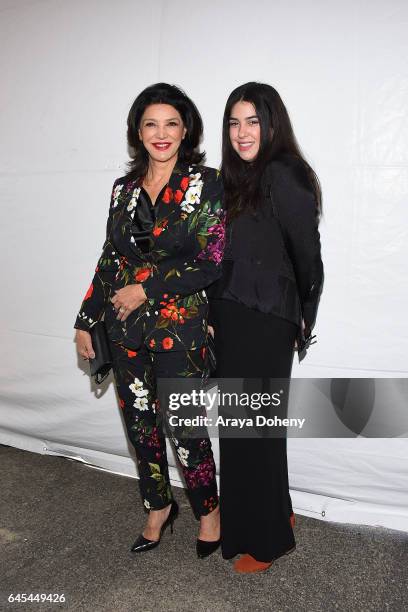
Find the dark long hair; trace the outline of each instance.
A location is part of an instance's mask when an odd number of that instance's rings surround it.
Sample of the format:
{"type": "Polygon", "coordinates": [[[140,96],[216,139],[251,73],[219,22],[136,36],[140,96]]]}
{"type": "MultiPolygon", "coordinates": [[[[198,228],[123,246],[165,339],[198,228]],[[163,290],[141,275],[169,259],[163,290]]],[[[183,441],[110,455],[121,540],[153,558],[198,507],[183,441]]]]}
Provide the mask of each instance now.
{"type": "Polygon", "coordinates": [[[203,125],[200,113],[190,98],[177,86],[164,83],[157,83],[146,88],[136,97],[129,111],[127,122],[127,136],[128,144],[131,149],[131,160],[128,164],[129,170],[127,174],[128,178],[137,177],[145,175],[148,168],[148,153],[140,139],[138,131],[143,113],[148,106],[154,104],[167,104],[173,106],[179,113],[187,131],[178,151],[178,161],[189,163],[199,163],[203,161],[206,153],[198,151],[203,132],[203,125]]]}
{"type": "Polygon", "coordinates": [[[261,179],[267,164],[274,159],[291,160],[301,167],[306,177],[306,183],[309,189],[315,194],[317,213],[321,214],[322,200],[320,184],[317,175],[305,159],[296,140],[287,110],[278,92],[271,85],[255,82],[249,82],[234,89],[227,100],[223,120],[222,149],[222,165],[221,169],[225,192],[225,204],[229,221],[245,210],[255,212],[262,200],[261,179]],[[229,134],[229,123],[232,107],[239,101],[251,102],[254,106],[260,123],[260,145],[257,157],[251,162],[244,161],[232,147],[229,134]],[[273,128],[273,134],[271,138],[271,128],[273,128]]]}

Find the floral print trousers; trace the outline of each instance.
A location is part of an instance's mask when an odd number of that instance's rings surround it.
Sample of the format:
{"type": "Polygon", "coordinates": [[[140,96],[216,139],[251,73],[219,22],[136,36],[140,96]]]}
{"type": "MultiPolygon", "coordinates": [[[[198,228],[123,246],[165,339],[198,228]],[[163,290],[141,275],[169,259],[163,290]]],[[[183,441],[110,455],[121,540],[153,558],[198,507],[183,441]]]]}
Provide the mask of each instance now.
{"type": "MultiPolygon", "coordinates": [[[[137,351],[131,350],[116,342],[111,342],[113,369],[120,406],[123,412],[128,437],[136,452],[140,481],[140,487],[144,505],[149,510],[158,510],[170,504],[173,498],[169,478],[166,450],[166,442],[161,424],[162,416],[156,394],[156,382],[158,378],[182,378],[186,377],[203,378],[206,368],[205,348],[187,351],[153,352],[144,345],[137,351]]],[[[171,437],[176,450],[176,455],[184,477],[191,505],[197,518],[211,512],[218,504],[216,473],[210,438],[177,437],[175,432],[171,437]]]]}

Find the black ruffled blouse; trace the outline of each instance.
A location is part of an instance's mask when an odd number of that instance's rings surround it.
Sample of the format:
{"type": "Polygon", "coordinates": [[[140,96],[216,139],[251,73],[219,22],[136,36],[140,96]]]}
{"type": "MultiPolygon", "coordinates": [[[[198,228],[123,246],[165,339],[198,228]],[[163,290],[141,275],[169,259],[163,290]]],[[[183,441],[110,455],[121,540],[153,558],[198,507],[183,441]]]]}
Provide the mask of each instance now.
{"type": "Polygon", "coordinates": [[[221,277],[211,288],[208,296],[212,299],[226,299],[233,300],[260,311],[273,314],[297,324],[299,328],[298,343],[301,349],[305,347],[307,338],[314,324],[323,283],[323,269],[316,202],[303,166],[295,158],[285,157],[270,163],[265,171],[262,182],[264,197],[262,204],[257,214],[243,213],[227,225],[225,250],[221,277]],[[306,327],[306,338],[302,330],[302,318],[306,327]]]}

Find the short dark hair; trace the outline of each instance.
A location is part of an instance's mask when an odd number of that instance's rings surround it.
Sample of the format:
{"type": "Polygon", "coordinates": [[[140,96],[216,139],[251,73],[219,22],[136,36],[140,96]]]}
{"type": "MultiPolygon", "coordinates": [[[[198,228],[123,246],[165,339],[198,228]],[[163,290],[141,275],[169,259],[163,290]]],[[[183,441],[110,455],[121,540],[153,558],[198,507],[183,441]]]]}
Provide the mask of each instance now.
{"type": "Polygon", "coordinates": [[[231,92],[226,104],[223,120],[222,149],[222,174],[225,192],[225,204],[229,221],[243,210],[256,210],[262,198],[261,189],[261,178],[267,164],[274,159],[278,159],[284,156],[288,156],[296,159],[306,172],[308,183],[316,198],[317,211],[321,211],[321,191],[318,179],[314,171],[305,159],[297,142],[287,110],[277,90],[268,84],[256,82],[249,82],[238,87],[231,92]],[[255,108],[260,124],[260,145],[257,157],[251,162],[243,161],[232,147],[229,134],[229,120],[233,106],[240,101],[251,102],[255,108]],[[274,131],[271,138],[271,127],[274,131]]]}
{"type": "Polygon", "coordinates": [[[203,161],[206,153],[198,151],[203,133],[203,124],[201,116],[193,101],[179,87],[165,83],[156,83],[146,88],[136,97],[129,111],[127,122],[127,138],[129,146],[133,150],[131,154],[131,160],[128,164],[129,170],[127,177],[143,176],[146,172],[148,167],[148,153],[139,138],[139,129],[141,118],[147,107],[153,104],[167,104],[173,106],[179,113],[187,131],[178,151],[178,161],[189,163],[199,163],[203,161]]]}

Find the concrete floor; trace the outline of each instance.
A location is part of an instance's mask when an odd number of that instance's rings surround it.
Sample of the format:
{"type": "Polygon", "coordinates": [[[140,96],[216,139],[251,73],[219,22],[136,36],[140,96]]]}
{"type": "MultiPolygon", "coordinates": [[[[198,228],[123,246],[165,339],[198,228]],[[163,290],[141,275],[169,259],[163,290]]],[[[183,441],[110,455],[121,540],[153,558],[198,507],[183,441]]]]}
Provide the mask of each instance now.
{"type": "Polygon", "coordinates": [[[295,552],[278,560],[267,573],[245,576],[232,573],[232,562],[223,560],[219,551],[203,561],[194,555],[197,526],[183,489],[175,489],[175,495],[182,508],[173,535],[167,530],[158,548],[145,554],[132,555],[128,548],[141,530],[145,519],[139,496],[137,481],[92,469],[83,464],[63,458],[36,454],[0,445],[2,483],[0,509],[0,610],[68,610],[98,612],[176,612],[288,611],[292,612],[343,611],[407,611],[408,535],[400,532],[359,526],[346,526],[298,516],[295,530],[297,548],[295,552]],[[65,593],[65,604],[7,603],[9,593],[65,593]]]}

